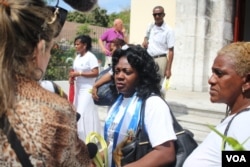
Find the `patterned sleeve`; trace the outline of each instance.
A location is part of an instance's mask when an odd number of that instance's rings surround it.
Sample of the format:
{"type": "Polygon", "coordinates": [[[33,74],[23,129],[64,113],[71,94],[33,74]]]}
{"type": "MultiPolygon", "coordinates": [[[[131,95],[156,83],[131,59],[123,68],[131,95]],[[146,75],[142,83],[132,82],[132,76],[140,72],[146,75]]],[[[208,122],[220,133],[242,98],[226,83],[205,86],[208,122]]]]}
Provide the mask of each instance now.
{"type": "Polygon", "coordinates": [[[90,159],[86,144],[81,140],[78,138],[77,131],[76,113],[72,108],[72,116],[70,117],[64,118],[64,125],[71,125],[61,129],[59,126],[58,131],[61,132],[61,135],[58,135],[58,138],[60,138],[62,142],[60,147],[63,148],[64,148],[61,155],[59,156],[64,157],[63,160],[65,162],[61,163],[66,165],[63,166],[78,167],[88,167],[90,164],[90,159]]]}

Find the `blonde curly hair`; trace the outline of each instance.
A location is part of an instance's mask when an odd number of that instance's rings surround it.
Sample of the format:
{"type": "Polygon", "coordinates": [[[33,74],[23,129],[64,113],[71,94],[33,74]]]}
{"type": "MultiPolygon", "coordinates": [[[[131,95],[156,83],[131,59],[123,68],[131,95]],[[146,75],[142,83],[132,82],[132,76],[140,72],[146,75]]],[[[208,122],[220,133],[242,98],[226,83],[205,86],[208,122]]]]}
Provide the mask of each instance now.
{"type": "Polygon", "coordinates": [[[0,113],[0,117],[7,109],[13,105],[16,81],[15,75],[19,74],[32,79],[32,70],[33,72],[35,67],[31,63],[34,59],[33,52],[40,40],[44,40],[47,47],[54,37],[59,34],[58,31],[61,30],[61,25],[58,18],[52,22],[55,14],[51,7],[47,7],[44,0],[1,0],[0,3],[0,71],[0,104],[1,108],[0,113]]]}
{"type": "Polygon", "coordinates": [[[235,70],[240,76],[244,76],[249,73],[250,73],[250,42],[234,42],[236,43],[232,43],[228,45],[227,45],[221,49],[218,53],[218,55],[224,55],[229,57],[233,60],[235,68],[235,70]]]}

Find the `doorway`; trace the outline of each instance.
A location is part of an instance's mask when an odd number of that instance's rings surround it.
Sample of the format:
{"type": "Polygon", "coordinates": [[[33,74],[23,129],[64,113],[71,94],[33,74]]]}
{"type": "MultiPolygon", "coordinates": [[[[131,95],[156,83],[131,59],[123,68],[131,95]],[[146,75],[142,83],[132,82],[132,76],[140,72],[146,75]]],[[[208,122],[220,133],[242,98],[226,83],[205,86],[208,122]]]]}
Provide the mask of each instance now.
{"type": "Polygon", "coordinates": [[[235,7],[234,24],[234,42],[239,41],[250,41],[250,1],[248,0],[235,0],[235,7]]]}

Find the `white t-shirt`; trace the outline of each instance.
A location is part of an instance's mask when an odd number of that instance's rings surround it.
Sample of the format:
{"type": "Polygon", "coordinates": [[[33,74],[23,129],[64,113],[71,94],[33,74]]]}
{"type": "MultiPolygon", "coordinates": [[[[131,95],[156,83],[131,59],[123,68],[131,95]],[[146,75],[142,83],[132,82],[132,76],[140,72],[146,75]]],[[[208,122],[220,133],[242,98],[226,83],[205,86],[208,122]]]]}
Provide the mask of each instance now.
{"type": "Polygon", "coordinates": [[[145,124],[149,139],[152,146],[153,147],[157,146],[167,141],[174,140],[176,140],[176,136],[173,127],[173,123],[169,108],[166,104],[160,97],[156,96],[152,96],[147,99],[145,109],[145,124]]]}
{"type": "MultiPolygon", "coordinates": [[[[84,56],[80,56],[80,54],[77,55],[73,63],[73,67],[74,71],[79,72],[91,71],[94,68],[98,67],[98,61],[95,55],[89,51],[87,52],[86,52],[84,56]]],[[[87,86],[90,87],[92,87],[94,83],[96,78],[94,77],[86,77],[80,76],[82,77],[76,77],[76,83],[82,83],[87,86]]]]}
{"type": "Polygon", "coordinates": [[[151,24],[148,28],[146,34],[149,34],[149,38],[148,42],[149,42],[147,51],[151,56],[155,56],[159,55],[166,54],[168,53],[168,49],[174,47],[175,40],[174,33],[174,32],[171,27],[170,27],[165,23],[163,23],[160,27],[155,25],[154,23],[153,25],[151,24]]]}
{"type": "MultiPolygon", "coordinates": [[[[153,147],[157,146],[167,141],[176,140],[176,136],[174,131],[173,126],[172,118],[169,111],[169,107],[166,104],[160,97],[156,96],[151,96],[146,100],[145,113],[144,121],[147,133],[149,137],[150,142],[152,146],[153,147]]],[[[116,117],[114,123],[115,124],[119,123],[121,119],[126,107],[129,103],[130,99],[124,98],[121,105],[119,112],[116,117]]],[[[121,131],[118,133],[123,135],[123,138],[119,138],[117,143],[120,143],[123,139],[127,133],[127,129],[122,129],[121,127],[121,131]]],[[[112,142],[111,140],[109,147],[108,145],[109,159],[109,167],[111,164],[112,146],[112,142]]],[[[112,134],[109,134],[107,138],[112,139],[112,134]]],[[[108,119],[110,115],[112,115],[110,111],[107,118],[108,119]]],[[[112,110],[112,106],[110,110],[111,112],[112,110]]]]}
{"type": "MultiPolygon", "coordinates": [[[[192,153],[186,160],[183,166],[184,167],[221,167],[222,165],[221,158],[222,160],[222,147],[223,141],[221,137],[217,134],[215,132],[211,132],[206,138],[192,153]]],[[[227,136],[233,137],[239,141],[239,143],[243,143],[250,135],[249,125],[250,111],[246,111],[246,112],[241,113],[235,117],[230,126],[228,132],[227,136]]],[[[224,132],[230,120],[231,120],[234,115],[229,115],[223,122],[219,124],[216,128],[220,133],[224,134],[224,132]]],[[[250,140],[248,140],[244,145],[245,150],[250,150],[250,140]]],[[[227,144],[225,150],[233,150],[232,147],[227,144]]]]}
{"type": "Polygon", "coordinates": [[[42,80],[40,83],[41,86],[47,90],[49,90],[51,92],[55,93],[55,90],[53,85],[51,81],[47,80],[42,80]]]}

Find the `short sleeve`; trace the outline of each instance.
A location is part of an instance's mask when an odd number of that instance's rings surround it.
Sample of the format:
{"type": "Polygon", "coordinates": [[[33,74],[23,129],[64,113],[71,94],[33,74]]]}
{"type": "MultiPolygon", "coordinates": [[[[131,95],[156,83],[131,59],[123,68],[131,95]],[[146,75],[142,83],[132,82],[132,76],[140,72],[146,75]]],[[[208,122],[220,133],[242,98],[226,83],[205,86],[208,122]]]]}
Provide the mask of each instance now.
{"type": "Polygon", "coordinates": [[[176,140],[176,136],[173,127],[173,123],[169,108],[168,106],[160,97],[156,96],[152,96],[147,99],[145,109],[145,123],[147,132],[152,146],[154,147],[159,145],[165,142],[173,140],[176,140]]]}
{"type": "Polygon", "coordinates": [[[99,66],[98,61],[98,60],[94,54],[92,53],[91,52],[90,59],[90,67],[91,69],[95,68],[99,66]]]}
{"type": "Polygon", "coordinates": [[[175,37],[174,30],[170,29],[167,35],[167,40],[168,48],[173,48],[175,44],[175,37]]]}

